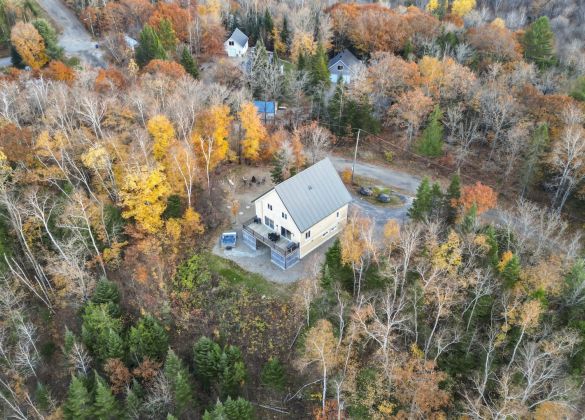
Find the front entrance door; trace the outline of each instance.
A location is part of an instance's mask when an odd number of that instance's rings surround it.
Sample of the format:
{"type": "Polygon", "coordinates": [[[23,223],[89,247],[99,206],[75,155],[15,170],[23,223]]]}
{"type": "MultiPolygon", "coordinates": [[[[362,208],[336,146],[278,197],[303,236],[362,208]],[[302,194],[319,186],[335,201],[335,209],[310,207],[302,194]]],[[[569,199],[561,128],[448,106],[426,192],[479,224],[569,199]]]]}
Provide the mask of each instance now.
{"type": "Polygon", "coordinates": [[[281,226],[281,236],[282,236],[290,240],[292,235],[290,231],[285,228],[281,226]]]}

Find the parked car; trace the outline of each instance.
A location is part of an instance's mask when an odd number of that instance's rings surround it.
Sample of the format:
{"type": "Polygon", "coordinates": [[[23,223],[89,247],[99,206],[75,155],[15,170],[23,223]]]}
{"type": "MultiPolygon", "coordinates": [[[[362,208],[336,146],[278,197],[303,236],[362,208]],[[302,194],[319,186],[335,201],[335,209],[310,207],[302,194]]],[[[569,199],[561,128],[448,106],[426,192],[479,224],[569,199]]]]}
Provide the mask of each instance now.
{"type": "Polygon", "coordinates": [[[365,196],[371,196],[373,195],[373,191],[372,188],[363,186],[361,186],[358,191],[359,194],[365,196]]]}
{"type": "Polygon", "coordinates": [[[392,200],[391,199],[390,195],[383,193],[382,193],[378,195],[377,198],[378,201],[384,203],[388,203],[392,200]]]}

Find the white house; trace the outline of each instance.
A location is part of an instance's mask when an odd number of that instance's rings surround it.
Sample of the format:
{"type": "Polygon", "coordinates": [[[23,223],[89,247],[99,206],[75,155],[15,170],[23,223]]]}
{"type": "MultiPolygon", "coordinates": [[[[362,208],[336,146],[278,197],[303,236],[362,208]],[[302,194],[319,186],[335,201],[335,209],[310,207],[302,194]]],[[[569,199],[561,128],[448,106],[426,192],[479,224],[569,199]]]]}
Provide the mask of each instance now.
{"type": "Polygon", "coordinates": [[[340,231],[347,224],[348,206],[352,199],[330,160],[326,158],[276,186],[255,199],[255,217],[243,224],[243,242],[253,249],[257,249],[262,244],[271,248],[271,261],[281,268],[286,269],[293,265],[340,231]]]}
{"type": "Polygon", "coordinates": [[[224,48],[226,52],[229,57],[243,57],[246,53],[248,49],[248,37],[237,27],[232,34],[224,43],[224,48]]]}
{"type": "Polygon", "coordinates": [[[332,83],[336,83],[341,77],[345,83],[349,83],[361,64],[361,61],[352,54],[349,50],[345,49],[330,60],[328,64],[328,68],[330,75],[330,79],[332,83]]]}

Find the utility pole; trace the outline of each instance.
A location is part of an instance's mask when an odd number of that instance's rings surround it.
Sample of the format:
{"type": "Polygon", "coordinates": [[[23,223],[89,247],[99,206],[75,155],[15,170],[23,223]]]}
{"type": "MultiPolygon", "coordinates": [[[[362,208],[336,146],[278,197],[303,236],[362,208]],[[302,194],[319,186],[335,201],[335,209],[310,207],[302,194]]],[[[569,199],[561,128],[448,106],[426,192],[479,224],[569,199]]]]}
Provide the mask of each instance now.
{"type": "Polygon", "coordinates": [[[354,157],[352,166],[351,181],[353,184],[354,179],[355,163],[356,165],[357,154],[359,142],[360,137],[361,129],[358,129],[355,148],[354,157]]]}

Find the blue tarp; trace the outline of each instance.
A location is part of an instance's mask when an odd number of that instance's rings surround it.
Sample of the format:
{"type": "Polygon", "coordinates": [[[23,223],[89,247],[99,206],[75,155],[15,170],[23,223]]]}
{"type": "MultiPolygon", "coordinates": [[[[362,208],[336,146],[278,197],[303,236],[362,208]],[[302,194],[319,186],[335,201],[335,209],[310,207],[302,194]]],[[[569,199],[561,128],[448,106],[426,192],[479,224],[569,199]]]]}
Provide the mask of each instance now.
{"type": "Polygon", "coordinates": [[[254,101],[254,104],[260,114],[274,114],[275,112],[276,107],[276,103],[272,101],[254,101]]]}

